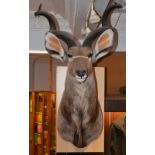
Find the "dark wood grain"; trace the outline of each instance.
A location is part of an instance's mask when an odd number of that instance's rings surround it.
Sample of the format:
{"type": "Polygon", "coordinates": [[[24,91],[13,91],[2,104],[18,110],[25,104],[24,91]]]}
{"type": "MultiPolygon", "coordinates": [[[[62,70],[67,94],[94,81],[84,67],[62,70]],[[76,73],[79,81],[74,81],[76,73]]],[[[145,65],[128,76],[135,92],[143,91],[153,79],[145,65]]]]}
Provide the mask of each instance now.
{"type": "Polygon", "coordinates": [[[126,112],[126,97],[124,96],[106,96],[105,99],[105,108],[104,106],[105,112],[126,112]]]}

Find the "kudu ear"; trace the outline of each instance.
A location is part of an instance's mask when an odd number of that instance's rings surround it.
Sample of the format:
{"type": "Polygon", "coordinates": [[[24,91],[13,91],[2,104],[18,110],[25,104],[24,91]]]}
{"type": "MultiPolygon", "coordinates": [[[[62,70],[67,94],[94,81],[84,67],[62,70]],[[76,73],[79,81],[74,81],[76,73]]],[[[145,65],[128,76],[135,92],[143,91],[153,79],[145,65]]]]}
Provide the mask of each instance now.
{"type": "Polygon", "coordinates": [[[104,31],[99,37],[96,42],[95,47],[93,54],[93,59],[92,57],[93,62],[95,62],[102,57],[103,57],[109,53],[112,46],[113,46],[114,34],[113,30],[112,29],[108,29],[104,31]]]}
{"type": "Polygon", "coordinates": [[[49,32],[47,32],[45,38],[45,47],[48,52],[52,57],[60,60],[63,61],[65,60],[65,53],[60,41],[58,37],[56,37],[53,33],[49,32]]]}

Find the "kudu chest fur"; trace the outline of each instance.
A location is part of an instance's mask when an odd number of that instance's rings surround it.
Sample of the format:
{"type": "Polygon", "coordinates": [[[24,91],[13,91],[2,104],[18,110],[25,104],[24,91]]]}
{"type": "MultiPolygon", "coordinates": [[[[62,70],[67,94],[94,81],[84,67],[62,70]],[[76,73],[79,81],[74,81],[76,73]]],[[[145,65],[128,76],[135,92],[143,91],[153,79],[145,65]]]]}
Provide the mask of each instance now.
{"type": "Polygon", "coordinates": [[[100,105],[98,101],[98,95],[96,83],[95,75],[92,64],[102,57],[108,54],[110,50],[113,46],[114,40],[114,32],[112,27],[108,23],[108,18],[111,12],[116,8],[120,8],[121,6],[117,4],[107,7],[102,17],[102,25],[103,26],[92,32],[87,36],[82,45],[81,46],[79,42],[75,41],[74,37],[66,32],[60,31],[58,29],[58,24],[56,21],[55,17],[47,12],[41,10],[41,6],[35,14],[36,17],[41,15],[47,18],[50,26],[50,30],[46,33],[45,40],[45,47],[48,52],[51,56],[64,62],[68,61],[68,67],[66,79],[65,84],[65,88],[58,111],[58,131],[60,135],[63,139],[72,143],[77,147],[81,148],[86,146],[99,137],[102,131],[103,127],[103,114],[100,105]],[[67,44],[67,49],[62,45],[67,44]],[[95,42],[94,47],[91,46],[95,42]]]}
{"type": "Polygon", "coordinates": [[[65,84],[65,88],[61,102],[59,107],[58,116],[58,128],[59,132],[63,138],[64,139],[71,142],[76,146],[79,147],[83,147],[87,145],[98,135],[102,132],[103,121],[102,118],[102,112],[97,97],[96,82],[94,73],[92,65],[89,59],[87,58],[82,57],[78,57],[74,59],[68,64],[68,69],[65,84]],[[75,78],[77,69],[82,71],[86,70],[87,74],[83,80],[82,82],[75,78]],[[82,59],[83,60],[88,63],[87,64],[87,65],[82,64],[82,59]],[[74,66],[75,61],[81,62],[77,65],[74,66]]]}

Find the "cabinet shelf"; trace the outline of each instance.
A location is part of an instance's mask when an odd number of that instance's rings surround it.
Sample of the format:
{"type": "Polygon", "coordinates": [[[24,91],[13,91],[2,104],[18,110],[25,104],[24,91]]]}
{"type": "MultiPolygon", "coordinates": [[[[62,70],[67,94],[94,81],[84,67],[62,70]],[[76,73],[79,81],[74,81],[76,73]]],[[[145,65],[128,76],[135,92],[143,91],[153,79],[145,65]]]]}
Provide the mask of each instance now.
{"type": "Polygon", "coordinates": [[[126,96],[118,95],[109,95],[111,96],[106,96],[105,99],[105,112],[126,112],[126,96]]]}

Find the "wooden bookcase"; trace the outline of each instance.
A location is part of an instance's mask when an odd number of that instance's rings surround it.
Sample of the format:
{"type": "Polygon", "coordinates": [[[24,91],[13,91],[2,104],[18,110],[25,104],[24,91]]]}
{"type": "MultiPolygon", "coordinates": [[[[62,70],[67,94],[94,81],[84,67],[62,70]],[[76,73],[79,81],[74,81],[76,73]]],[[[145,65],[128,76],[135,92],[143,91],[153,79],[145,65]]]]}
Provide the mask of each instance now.
{"type": "Polygon", "coordinates": [[[38,91],[36,92],[30,92],[29,95],[29,139],[29,154],[32,155],[49,155],[55,152],[55,109],[55,105],[52,100],[55,100],[55,94],[51,92],[45,91],[38,91]]]}

